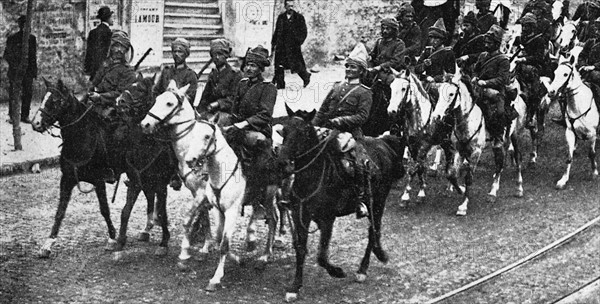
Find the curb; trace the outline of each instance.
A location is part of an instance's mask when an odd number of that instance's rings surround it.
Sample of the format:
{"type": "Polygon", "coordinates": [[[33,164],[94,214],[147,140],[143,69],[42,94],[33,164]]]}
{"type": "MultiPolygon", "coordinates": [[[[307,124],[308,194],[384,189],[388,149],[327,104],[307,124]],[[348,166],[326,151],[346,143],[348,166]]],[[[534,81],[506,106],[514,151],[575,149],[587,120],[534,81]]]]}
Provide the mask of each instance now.
{"type": "Polygon", "coordinates": [[[31,172],[32,165],[38,164],[43,168],[48,168],[57,167],[60,162],[60,156],[58,155],[56,156],[48,157],[40,159],[34,160],[30,160],[22,162],[16,163],[9,163],[3,164],[0,170],[0,176],[2,177],[16,174],[20,173],[24,173],[31,172]]]}

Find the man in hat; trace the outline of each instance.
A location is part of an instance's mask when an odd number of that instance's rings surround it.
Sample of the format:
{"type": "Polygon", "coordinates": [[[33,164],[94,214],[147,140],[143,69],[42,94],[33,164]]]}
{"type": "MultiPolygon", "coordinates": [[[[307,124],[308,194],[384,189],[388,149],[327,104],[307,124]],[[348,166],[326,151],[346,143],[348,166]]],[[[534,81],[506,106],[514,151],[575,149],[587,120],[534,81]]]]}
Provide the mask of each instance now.
{"type": "Polygon", "coordinates": [[[223,111],[230,107],[231,101],[237,91],[237,87],[242,77],[242,72],[231,67],[227,61],[231,53],[231,44],[225,39],[215,39],[210,42],[210,55],[212,60],[216,67],[210,73],[199,103],[197,110],[202,116],[205,113],[214,113],[217,111],[223,111]]]}
{"type": "Polygon", "coordinates": [[[428,37],[428,45],[423,51],[415,67],[415,73],[419,75],[429,93],[432,97],[432,102],[436,102],[439,95],[437,90],[439,83],[443,82],[443,76],[447,73],[455,74],[455,56],[451,48],[444,45],[446,39],[448,34],[445,28],[443,18],[439,18],[433,26],[429,28],[428,37]]]}
{"type": "Polygon", "coordinates": [[[401,55],[409,57],[411,65],[416,64],[416,57],[420,54],[422,46],[421,41],[421,30],[416,21],[414,21],[415,9],[408,3],[403,3],[400,7],[396,19],[399,23],[398,38],[404,42],[405,48],[401,55]]]}
{"type": "Polygon", "coordinates": [[[354,168],[354,179],[357,190],[359,202],[357,210],[357,218],[365,217],[368,213],[367,207],[369,200],[368,193],[366,190],[368,178],[367,161],[368,157],[362,143],[364,137],[361,126],[367,121],[372,103],[372,94],[369,88],[360,83],[360,79],[367,69],[367,52],[353,51],[349,56],[346,62],[346,68],[345,72],[346,78],[346,82],[336,82],[333,87],[324,100],[312,122],[313,125],[336,129],[342,132],[350,132],[358,143],[354,150],[355,157],[346,154],[345,158],[353,158],[354,168]]]}
{"type": "Polygon", "coordinates": [[[490,29],[484,36],[484,43],[486,51],[477,56],[478,58],[474,68],[474,75],[472,82],[475,88],[475,92],[476,102],[482,110],[488,130],[493,140],[493,145],[494,149],[502,148],[503,142],[503,138],[507,121],[505,113],[506,87],[509,83],[510,75],[510,62],[508,57],[499,51],[503,35],[503,29],[498,25],[493,25],[490,29]]]}
{"type": "Polygon", "coordinates": [[[481,32],[487,32],[492,25],[499,23],[491,10],[490,11],[491,0],[476,0],[475,6],[478,11],[476,16],[478,24],[478,28],[479,28],[481,32]]]}
{"type": "Polygon", "coordinates": [[[84,73],[90,76],[90,80],[93,79],[96,73],[101,66],[103,61],[106,59],[111,42],[112,33],[110,27],[113,25],[112,12],[109,7],[105,6],[99,9],[96,18],[98,18],[101,22],[96,28],[90,31],[87,40],[87,45],[84,64],[84,73]]]}
{"type": "Polygon", "coordinates": [[[484,35],[480,34],[476,17],[474,12],[471,11],[463,18],[461,28],[462,30],[456,43],[453,47],[453,51],[459,62],[466,62],[462,66],[462,72],[470,76],[472,73],[472,65],[480,53],[485,51],[484,39],[484,35]],[[470,57],[472,60],[467,61],[470,57]]]}
{"type": "Polygon", "coordinates": [[[272,52],[275,57],[275,74],[272,82],[277,85],[277,89],[281,89],[285,88],[284,70],[289,68],[293,73],[297,73],[301,78],[305,87],[309,84],[311,75],[307,70],[301,51],[301,46],[304,42],[307,36],[307,29],[304,16],[294,10],[295,0],[284,0],[285,11],[278,16],[272,38],[272,52]]]}
{"type": "MultiPolygon", "coordinates": [[[[7,39],[5,51],[3,56],[9,65],[7,73],[7,77],[9,80],[9,90],[10,100],[13,100],[16,94],[15,90],[17,86],[17,70],[21,62],[23,32],[26,21],[26,16],[20,16],[18,19],[19,30],[17,33],[10,35],[7,39]]],[[[30,123],[29,115],[33,89],[33,81],[37,76],[37,46],[36,37],[30,34],[28,41],[29,45],[28,50],[28,60],[21,84],[22,89],[21,94],[21,114],[20,121],[26,123],[30,123]]],[[[12,122],[12,112],[13,114],[12,101],[9,104],[9,122],[12,122]]]]}
{"type": "Polygon", "coordinates": [[[523,91],[524,99],[527,105],[527,111],[526,126],[533,127],[533,116],[537,111],[542,98],[546,93],[546,89],[540,80],[540,73],[544,70],[545,58],[548,54],[546,50],[548,45],[542,36],[543,34],[537,32],[537,19],[532,13],[528,13],[519,20],[522,26],[522,35],[515,38],[515,45],[519,45],[520,49],[518,55],[514,60],[517,64],[516,69],[517,78],[523,85],[523,91]]]}
{"type": "Polygon", "coordinates": [[[159,79],[153,90],[154,95],[157,96],[163,93],[167,88],[171,80],[174,80],[179,88],[189,85],[189,87],[186,93],[189,101],[193,106],[196,94],[198,80],[195,72],[187,66],[186,59],[190,53],[190,44],[185,38],[176,38],[171,44],[172,55],[174,62],[174,66],[166,66],[163,70],[159,79]]]}

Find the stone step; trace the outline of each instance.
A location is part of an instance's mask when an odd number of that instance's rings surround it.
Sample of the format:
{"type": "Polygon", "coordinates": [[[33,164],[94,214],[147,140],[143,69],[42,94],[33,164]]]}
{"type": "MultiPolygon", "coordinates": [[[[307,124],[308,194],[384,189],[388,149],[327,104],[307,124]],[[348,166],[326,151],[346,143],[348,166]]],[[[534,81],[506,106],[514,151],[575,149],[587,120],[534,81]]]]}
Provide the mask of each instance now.
{"type": "Polygon", "coordinates": [[[177,38],[184,38],[189,41],[191,46],[209,46],[211,40],[225,37],[221,34],[214,34],[198,35],[194,35],[187,33],[182,34],[172,33],[164,33],[163,38],[163,46],[167,46],[170,48],[171,43],[177,38]]]}
{"type": "Polygon", "coordinates": [[[217,2],[197,2],[165,2],[165,14],[176,13],[204,14],[209,14],[213,15],[215,14],[219,14],[219,6],[217,2]]]}
{"type": "Polygon", "coordinates": [[[213,25],[217,25],[221,24],[221,16],[218,14],[203,14],[181,13],[170,13],[165,15],[164,20],[165,24],[194,24],[213,25]]]}
{"type": "Polygon", "coordinates": [[[181,35],[185,34],[190,36],[194,36],[215,35],[223,33],[223,29],[221,25],[204,25],[182,24],[164,24],[164,33],[174,35],[181,35]]]}

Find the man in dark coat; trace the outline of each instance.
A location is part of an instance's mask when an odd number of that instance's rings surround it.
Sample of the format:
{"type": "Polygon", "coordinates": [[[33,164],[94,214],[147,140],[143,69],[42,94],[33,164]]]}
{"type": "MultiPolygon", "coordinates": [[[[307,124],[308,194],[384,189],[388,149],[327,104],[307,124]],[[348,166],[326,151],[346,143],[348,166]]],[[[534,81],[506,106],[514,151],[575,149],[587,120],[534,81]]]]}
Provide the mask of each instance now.
{"type": "Polygon", "coordinates": [[[526,126],[533,127],[532,119],[538,108],[542,98],[546,93],[546,87],[540,82],[540,77],[545,65],[548,45],[543,37],[543,33],[537,32],[537,19],[532,13],[528,13],[519,20],[522,26],[522,36],[515,38],[515,44],[521,46],[518,56],[514,60],[517,65],[516,70],[517,78],[521,83],[525,101],[527,105],[527,111],[526,126]]]}
{"type": "Polygon", "coordinates": [[[112,16],[113,14],[109,7],[104,6],[99,9],[97,17],[101,22],[96,28],[90,31],[87,40],[87,46],[84,64],[84,73],[90,76],[90,80],[94,78],[96,72],[100,69],[102,62],[106,59],[111,41],[111,37],[112,33],[110,28],[113,24],[112,16]]]}
{"type": "Polygon", "coordinates": [[[443,43],[447,38],[447,34],[442,17],[429,29],[428,35],[429,39],[428,45],[423,51],[415,67],[415,73],[419,75],[429,93],[432,97],[432,102],[437,103],[439,83],[443,82],[443,76],[447,73],[454,74],[456,70],[455,57],[451,47],[446,47],[443,43]]]}
{"type": "MultiPolygon", "coordinates": [[[[33,89],[33,81],[37,76],[38,71],[37,66],[37,44],[35,35],[29,35],[28,61],[22,81],[21,108],[21,114],[20,121],[26,123],[30,123],[29,115],[33,89]]],[[[5,51],[3,56],[9,65],[7,75],[10,85],[9,91],[10,95],[10,100],[14,99],[15,94],[17,71],[21,61],[23,31],[26,20],[25,16],[18,17],[18,24],[20,29],[17,33],[10,35],[7,40],[5,51]]],[[[12,102],[9,103],[9,121],[12,122],[12,102]]]]}
{"type": "Polygon", "coordinates": [[[485,51],[484,39],[484,35],[481,34],[477,26],[478,23],[474,13],[471,10],[463,19],[461,27],[462,31],[457,42],[452,48],[456,58],[466,63],[462,65],[462,71],[467,75],[472,75],[472,66],[478,58],[478,54],[485,51]]]}
{"type": "Polygon", "coordinates": [[[472,82],[475,88],[477,103],[481,108],[485,118],[488,130],[493,140],[493,144],[494,148],[501,148],[503,144],[503,137],[507,120],[505,116],[506,86],[508,85],[510,77],[510,62],[508,57],[499,51],[503,35],[503,29],[498,25],[493,25],[485,35],[485,44],[486,52],[477,55],[478,58],[474,68],[474,76],[472,82]]]}
{"type": "Polygon", "coordinates": [[[177,38],[172,42],[171,47],[174,64],[173,66],[166,66],[163,70],[159,79],[153,90],[154,96],[157,96],[165,92],[171,80],[174,80],[179,88],[190,85],[186,93],[189,101],[193,106],[196,94],[198,80],[195,72],[187,66],[186,59],[190,53],[190,42],[183,38],[177,38]]]}
{"type": "Polygon", "coordinates": [[[231,101],[235,96],[239,83],[242,78],[242,72],[233,68],[226,62],[231,53],[231,45],[226,39],[216,39],[210,42],[210,54],[216,68],[212,70],[208,77],[208,79],[200,100],[197,110],[202,116],[204,112],[213,113],[219,111],[223,111],[228,107],[230,107],[231,101]]]}
{"type": "MultiPolygon", "coordinates": [[[[361,127],[367,121],[372,103],[372,95],[369,88],[360,83],[360,78],[367,68],[367,54],[359,51],[356,48],[348,57],[346,64],[346,82],[336,82],[331,90],[326,97],[314,118],[313,117],[312,125],[325,127],[351,133],[357,142],[354,159],[354,181],[357,189],[359,202],[356,212],[358,218],[365,217],[368,213],[367,207],[369,200],[368,193],[366,190],[369,173],[366,167],[368,156],[362,143],[364,136],[361,127]]],[[[346,157],[351,159],[353,157],[346,154],[346,157]]]]}
{"type": "Polygon", "coordinates": [[[411,65],[416,64],[416,58],[420,53],[422,49],[421,36],[422,36],[420,27],[414,20],[415,9],[408,3],[403,3],[400,7],[396,18],[399,23],[398,38],[403,41],[405,45],[405,49],[400,55],[409,57],[411,65]]]}
{"type": "Polygon", "coordinates": [[[590,34],[590,39],[585,44],[578,58],[577,65],[578,70],[580,70],[582,78],[597,85],[600,85],[600,16],[591,27],[590,34]]]}
{"type": "Polygon", "coordinates": [[[274,32],[272,38],[272,52],[275,57],[275,74],[272,82],[277,85],[277,89],[285,89],[284,69],[290,69],[292,73],[297,73],[301,78],[305,87],[309,84],[311,75],[307,70],[301,51],[301,46],[304,42],[307,36],[307,29],[304,16],[294,10],[294,0],[284,0],[286,11],[280,14],[277,19],[274,32]]]}
{"type": "Polygon", "coordinates": [[[475,5],[478,11],[476,16],[478,23],[478,27],[480,31],[484,33],[488,31],[493,24],[498,24],[498,22],[492,11],[490,11],[491,0],[476,0],[475,5]]]}

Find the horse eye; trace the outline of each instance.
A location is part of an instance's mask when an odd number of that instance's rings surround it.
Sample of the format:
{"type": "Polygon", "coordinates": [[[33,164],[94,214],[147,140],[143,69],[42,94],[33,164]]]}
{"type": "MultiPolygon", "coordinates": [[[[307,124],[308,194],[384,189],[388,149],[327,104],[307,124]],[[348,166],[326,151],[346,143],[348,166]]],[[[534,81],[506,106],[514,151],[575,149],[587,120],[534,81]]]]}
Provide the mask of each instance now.
{"type": "Polygon", "coordinates": [[[174,104],[171,102],[167,102],[167,106],[170,107],[172,107],[174,104]]]}
{"type": "Polygon", "coordinates": [[[204,138],[206,140],[210,139],[211,136],[209,135],[205,135],[204,138]]]}
{"type": "Polygon", "coordinates": [[[564,76],[567,77],[569,75],[566,73],[564,73],[564,76]]]}

